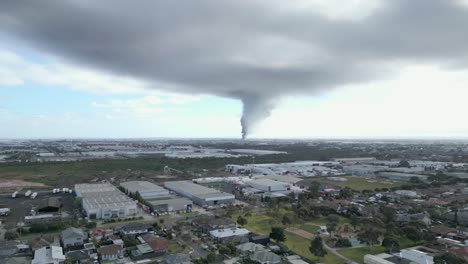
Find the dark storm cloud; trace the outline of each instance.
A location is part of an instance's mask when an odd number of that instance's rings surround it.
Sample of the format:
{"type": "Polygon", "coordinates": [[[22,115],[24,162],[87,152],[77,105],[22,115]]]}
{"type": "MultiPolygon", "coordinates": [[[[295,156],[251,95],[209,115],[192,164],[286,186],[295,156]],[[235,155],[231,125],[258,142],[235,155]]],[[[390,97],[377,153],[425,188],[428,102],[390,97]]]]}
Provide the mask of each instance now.
{"type": "Polygon", "coordinates": [[[468,23],[468,10],[457,1],[441,0],[400,0],[384,1],[384,6],[365,18],[354,20],[332,20],[322,15],[304,11],[289,12],[269,6],[269,1],[172,1],[72,1],[68,0],[46,1],[33,1],[5,0],[0,2],[0,30],[37,48],[84,66],[142,79],[150,83],[163,83],[168,85],[155,87],[159,89],[175,89],[179,92],[198,94],[208,94],[241,99],[244,105],[244,113],[241,121],[246,135],[258,120],[267,117],[273,108],[277,99],[286,94],[308,94],[350,83],[364,82],[388,76],[391,71],[388,62],[435,63],[449,67],[466,67],[468,55],[468,32],[465,27],[468,23]]]}

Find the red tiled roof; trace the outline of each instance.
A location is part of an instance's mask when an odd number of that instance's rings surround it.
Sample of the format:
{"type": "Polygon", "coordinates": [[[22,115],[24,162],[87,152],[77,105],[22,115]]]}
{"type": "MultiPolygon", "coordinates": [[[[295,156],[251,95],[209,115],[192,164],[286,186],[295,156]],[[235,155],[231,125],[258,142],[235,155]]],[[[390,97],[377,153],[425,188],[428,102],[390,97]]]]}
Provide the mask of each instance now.
{"type": "Polygon", "coordinates": [[[164,239],[156,239],[158,240],[153,240],[148,242],[148,245],[156,252],[166,251],[168,247],[169,243],[169,241],[164,239]]]}
{"type": "Polygon", "coordinates": [[[457,229],[446,226],[434,226],[430,228],[433,233],[443,234],[451,232],[456,232],[456,230],[457,229]]]}
{"type": "Polygon", "coordinates": [[[458,256],[464,257],[468,257],[468,249],[467,247],[463,247],[461,248],[453,248],[449,249],[449,252],[458,256]]]}
{"type": "Polygon", "coordinates": [[[122,250],[122,246],[121,245],[111,244],[113,245],[103,246],[100,248],[99,249],[99,253],[101,253],[103,255],[113,255],[117,254],[122,250]]]}

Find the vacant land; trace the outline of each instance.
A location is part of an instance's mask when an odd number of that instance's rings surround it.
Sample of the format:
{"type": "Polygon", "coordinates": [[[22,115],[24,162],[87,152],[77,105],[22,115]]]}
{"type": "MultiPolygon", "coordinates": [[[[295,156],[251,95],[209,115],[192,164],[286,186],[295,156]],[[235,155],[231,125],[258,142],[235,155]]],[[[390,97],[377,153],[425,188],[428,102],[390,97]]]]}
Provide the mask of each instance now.
{"type": "MultiPolygon", "coordinates": [[[[323,258],[318,258],[313,255],[309,250],[310,240],[302,237],[296,234],[286,231],[286,240],[283,244],[287,245],[290,250],[313,261],[327,263],[344,263],[344,261],[335,255],[330,252],[323,258]]],[[[248,223],[244,226],[251,231],[260,234],[269,234],[272,226],[277,226],[281,225],[280,221],[274,218],[267,215],[258,214],[254,214],[246,217],[248,223]]],[[[318,223],[321,223],[325,221],[323,217],[317,220],[318,221],[307,222],[300,226],[310,226],[311,228],[314,226],[318,228],[318,223]]],[[[235,221],[238,215],[234,215],[231,220],[235,221]]]]}
{"type": "Polygon", "coordinates": [[[346,177],[347,181],[343,182],[332,181],[326,178],[317,178],[317,181],[324,183],[328,183],[336,185],[342,187],[342,188],[347,187],[357,191],[368,190],[373,190],[377,188],[381,189],[384,188],[398,187],[404,184],[406,182],[398,181],[394,181],[383,179],[368,179],[360,177],[350,176],[346,177]]]}
{"type": "MultiPolygon", "coordinates": [[[[368,246],[363,246],[365,247],[359,247],[343,249],[338,250],[339,253],[359,263],[363,263],[363,259],[366,254],[377,254],[385,252],[385,248],[381,246],[374,246],[370,251],[368,246]]],[[[403,236],[399,236],[398,239],[400,246],[400,248],[406,248],[415,246],[419,244],[418,242],[415,242],[403,236]]]]}
{"type": "Polygon", "coordinates": [[[366,254],[377,254],[385,252],[385,248],[381,246],[374,246],[371,251],[370,249],[369,251],[369,247],[365,246],[366,247],[361,247],[342,249],[338,250],[339,253],[349,258],[358,263],[363,263],[363,259],[366,254]]]}

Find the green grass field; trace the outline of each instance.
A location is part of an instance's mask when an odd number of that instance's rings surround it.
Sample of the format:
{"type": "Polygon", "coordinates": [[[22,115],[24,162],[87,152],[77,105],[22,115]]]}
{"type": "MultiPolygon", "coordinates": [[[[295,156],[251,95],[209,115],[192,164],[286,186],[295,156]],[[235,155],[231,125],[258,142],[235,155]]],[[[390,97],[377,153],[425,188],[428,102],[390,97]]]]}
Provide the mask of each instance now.
{"type": "Polygon", "coordinates": [[[377,254],[381,253],[385,251],[385,248],[381,246],[374,246],[370,252],[369,247],[365,246],[364,247],[360,247],[343,249],[338,250],[339,253],[349,258],[358,263],[363,263],[363,259],[366,254],[377,254]]]}
{"type": "MultiPolygon", "coordinates": [[[[335,255],[331,253],[327,254],[324,258],[320,259],[311,254],[308,248],[310,244],[310,240],[304,238],[292,233],[285,231],[287,240],[283,243],[288,246],[288,248],[296,253],[309,259],[313,261],[318,262],[334,264],[345,263],[335,255]]],[[[265,215],[261,215],[253,214],[252,216],[246,217],[247,221],[246,228],[253,232],[266,235],[270,233],[272,226],[281,224],[279,220],[276,220],[269,216],[265,215]]],[[[324,223],[325,219],[320,218],[315,222],[308,222],[301,225],[298,227],[303,229],[311,233],[319,229],[317,223],[324,223]]],[[[234,215],[231,219],[236,222],[238,215],[234,215]]]]}
{"type": "MultiPolygon", "coordinates": [[[[339,253],[359,263],[363,263],[363,259],[366,254],[377,254],[385,252],[385,248],[381,246],[374,246],[371,251],[369,251],[369,247],[365,246],[364,247],[360,247],[343,249],[338,250],[339,253]]],[[[398,237],[399,242],[400,244],[400,248],[405,248],[412,247],[418,245],[418,243],[411,240],[406,237],[401,236],[403,237],[398,237]]]]}
{"type": "Polygon", "coordinates": [[[368,190],[373,190],[377,188],[388,188],[401,186],[405,182],[398,181],[394,181],[379,179],[371,179],[377,182],[371,182],[367,179],[359,177],[350,176],[345,178],[348,180],[345,182],[338,182],[329,180],[326,178],[317,178],[318,182],[334,184],[343,188],[348,187],[352,189],[357,191],[368,190]]]}
{"type": "Polygon", "coordinates": [[[321,263],[332,264],[337,264],[344,263],[344,260],[343,260],[330,252],[323,258],[319,258],[313,255],[309,250],[310,240],[304,238],[295,234],[289,232],[285,232],[287,240],[283,243],[288,246],[289,249],[302,256],[312,261],[321,263]]]}

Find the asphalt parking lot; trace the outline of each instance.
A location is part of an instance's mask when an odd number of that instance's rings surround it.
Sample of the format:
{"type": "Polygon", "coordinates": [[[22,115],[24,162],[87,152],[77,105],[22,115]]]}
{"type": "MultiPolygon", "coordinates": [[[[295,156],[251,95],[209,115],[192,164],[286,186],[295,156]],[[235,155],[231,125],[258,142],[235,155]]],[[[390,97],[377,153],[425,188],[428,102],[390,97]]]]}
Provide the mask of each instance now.
{"type": "Polygon", "coordinates": [[[0,196],[0,208],[6,208],[4,207],[10,208],[10,212],[9,216],[4,216],[0,217],[3,221],[6,229],[11,229],[17,227],[17,222],[23,222],[26,215],[31,215],[31,210],[34,209],[36,210],[41,207],[46,205],[49,197],[55,197],[60,199],[63,205],[62,212],[64,212],[64,215],[71,215],[75,209],[74,196],[73,194],[65,193],[52,194],[51,192],[38,192],[37,198],[33,199],[26,197],[22,195],[16,198],[11,198],[11,194],[9,195],[4,195],[0,196]]]}

